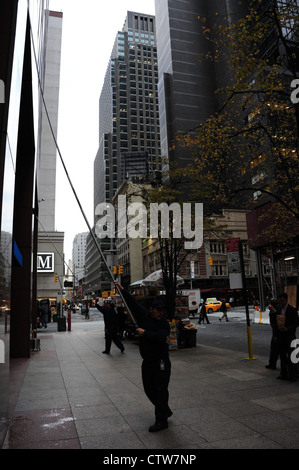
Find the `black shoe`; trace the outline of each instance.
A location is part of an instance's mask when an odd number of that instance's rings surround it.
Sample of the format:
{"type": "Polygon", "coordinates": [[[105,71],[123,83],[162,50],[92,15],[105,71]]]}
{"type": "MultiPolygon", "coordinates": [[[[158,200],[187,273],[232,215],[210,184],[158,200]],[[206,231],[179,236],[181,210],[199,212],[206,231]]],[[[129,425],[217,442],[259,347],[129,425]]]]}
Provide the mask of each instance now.
{"type": "Polygon", "coordinates": [[[122,349],[121,352],[121,354],[124,354],[125,353],[125,349],[122,349]]]}
{"type": "Polygon", "coordinates": [[[265,368],[267,369],[276,370],[276,366],[273,366],[269,364],[270,365],[266,365],[265,368]]]}
{"type": "Polygon", "coordinates": [[[110,352],[104,351],[102,351],[102,354],[110,354],[110,352]]]}
{"type": "Polygon", "coordinates": [[[164,422],[157,422],[149,428],[149,432],[157,432],[168,428],[168,424],[167,421],[162,421],[164,422]]]}

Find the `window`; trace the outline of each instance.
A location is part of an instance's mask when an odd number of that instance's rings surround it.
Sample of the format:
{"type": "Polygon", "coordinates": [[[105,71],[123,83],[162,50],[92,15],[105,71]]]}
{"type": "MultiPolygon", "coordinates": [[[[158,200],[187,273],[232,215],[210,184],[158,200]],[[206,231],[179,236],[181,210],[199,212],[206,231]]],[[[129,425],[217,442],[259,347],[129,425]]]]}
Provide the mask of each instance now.
{"type": "Polygon", "coordinates": [[[214,264],[212,268],[212,275],[215,276],[228,276],[228,272],[227,265],[226,261],[214,261],[214,264]]]}
{"type": "Polygon", "coordinates": [[[222,241],[212,241],[214,242],[210,242],[210,253],[217,253],[224,254],[225,252],[225,243],[222,241]]]}

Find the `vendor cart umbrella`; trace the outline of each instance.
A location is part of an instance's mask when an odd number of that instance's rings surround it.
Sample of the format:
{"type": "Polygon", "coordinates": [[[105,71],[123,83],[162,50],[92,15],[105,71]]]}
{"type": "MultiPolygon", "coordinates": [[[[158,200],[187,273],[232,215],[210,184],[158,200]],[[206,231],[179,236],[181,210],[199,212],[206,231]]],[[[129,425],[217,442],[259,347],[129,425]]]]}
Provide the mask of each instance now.
{"type": "Polygon", "coordinates": [[[136,281],[131,284],[130,283],[130,287],[137,287],[142,285],[143,280],[140,280],[136,281]]]}
{"type": "MultiPolygon", "coordinates": [[[[141,286],[148,287],[146,286],[159,287],[165,287],[164,284],[163,273],[162,269],[161,269],[152,273],[148,276],[142,281],[141,286]]],[[[177,286],[184,284],[184,280],[181,276],[177,275],[176,274],[177,286]]]]}

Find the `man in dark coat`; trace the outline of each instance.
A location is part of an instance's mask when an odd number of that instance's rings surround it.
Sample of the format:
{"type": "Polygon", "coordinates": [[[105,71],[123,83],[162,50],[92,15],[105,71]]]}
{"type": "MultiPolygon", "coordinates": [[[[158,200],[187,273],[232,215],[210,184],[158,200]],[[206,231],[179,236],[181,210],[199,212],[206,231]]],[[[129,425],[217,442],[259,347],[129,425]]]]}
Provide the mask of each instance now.
{"type": "Polygon", "coordinates": [[[137,303],[130,293],[116,282],[119,287],[128,306],[138,324],[136,331],[139,336],[139,343],[140,353],[143,359],[142,368],[142,378],[145,393],[155,407],[155,414],[156,420],[154,425],[149,428],[149,432],[156,432],[168,427],[168,418],[173,414],[168,405],[169,395],[168,388],[171,371],[171,363],[169,357],[169,346],[167,343],[167,339],[170,333],[170,328],[169,323],[165,317],[166,311],[165,306],[162,302],[158,300],[153,303],[149,310],[137,303]]]}
{"type": "Polygon", "coordinates": [[[205,302],[202,302],[200,310],[199,319],[198,324],[201,324],[202,321],[204,323],[205,318],[208,325],[210,323],[207,315],[205,302]]]}
{"type": "Polygon", "coordinates": [[[276,317],[281,313],[281,306],[279,302],[273,299],[269,303],[269,317],[270,323],[272,330],[272,336],[270,346],[269,364],[265,366],[268,369],[276,370],[276,364],[278,360],[279,356],[278,341],[277,337],[278,333],[277,331],[278,329],[277,321],[276,317]]]}
{"type": "Polygon", "coordinates": [[[113,301],[106,301],[103,307],[97,303],[96,306],[99,311],[103,314],[105,326],[105,349],[102,354],[110,354],[111,345],[113,340],[115,345],[119,348],[122,353],[124,353],[124,347],[118,335],[118,328],[117,315],[115,311],[113,301]]]}
{"type": "Polygon", "coordinates": [[[291,360],[291,356],[293,349],[291,345],[292,341],[296,338],[296,329],[298,325],[298,314],[295,308],[288,304],[288,296],[285,292],[278,296],[278,300],[282,308],[281,309],[280,315],[277,315],[278,324],[277,331],[278,346],[281,363],[281,369],[280,376],[277,378],[284,380],[289,380],[293,381],[297,380],[298,372],[297,364],[293,364],[291,360]]]}

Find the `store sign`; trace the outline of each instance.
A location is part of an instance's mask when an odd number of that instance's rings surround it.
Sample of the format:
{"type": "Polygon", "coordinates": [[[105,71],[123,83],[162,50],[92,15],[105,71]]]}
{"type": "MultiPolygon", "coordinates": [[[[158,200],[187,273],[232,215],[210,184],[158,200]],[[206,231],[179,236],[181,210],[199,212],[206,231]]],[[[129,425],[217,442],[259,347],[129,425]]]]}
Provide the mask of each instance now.
{"type": "Polygon", "coordinates": [[[37,272],[39,273],[43,273],[47,272],[52,273],[54,272],[54,253],[38,253],[37,258],[37,272]]]}

